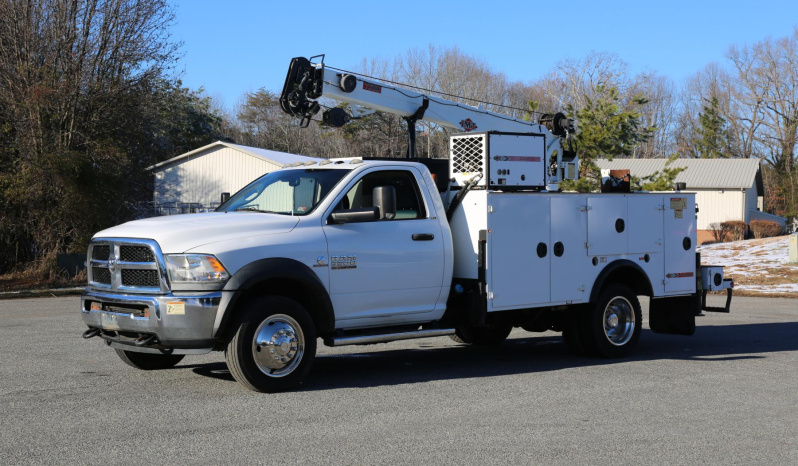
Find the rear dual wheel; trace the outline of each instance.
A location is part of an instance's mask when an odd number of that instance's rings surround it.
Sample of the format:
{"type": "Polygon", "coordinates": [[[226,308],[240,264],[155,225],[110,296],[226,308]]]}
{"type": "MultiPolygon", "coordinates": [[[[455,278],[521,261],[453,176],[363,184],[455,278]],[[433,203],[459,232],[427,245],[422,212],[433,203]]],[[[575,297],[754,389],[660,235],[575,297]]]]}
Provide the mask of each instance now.
{"type": "Polygon", "coordinates": [[[612,283],[603,290],[595,304],[579,310],[578,314],[570,317],[563,331],[563,338],[571,350],[577,353],[583,353],[610,358],[624,357],[631,353],[638,344],[642,327],[642,311],[636,295],[628,286],[620,283],[612,283]]]}

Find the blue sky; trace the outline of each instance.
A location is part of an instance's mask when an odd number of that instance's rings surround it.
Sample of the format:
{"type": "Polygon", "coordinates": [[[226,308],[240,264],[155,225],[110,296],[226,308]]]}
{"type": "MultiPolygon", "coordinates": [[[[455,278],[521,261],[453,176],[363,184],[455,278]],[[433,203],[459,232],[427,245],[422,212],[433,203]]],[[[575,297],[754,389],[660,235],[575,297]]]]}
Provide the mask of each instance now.
{"type": "Polygon", "coordinates": [[[654,71],[671,78],[677,85],[712,61],[723,63],[728,46],[751,44],[767,37],[785,37],[798,27],[798,0],[760,1],[594,1],[513,1],[495,0],[487,2],[453,1],[334,1],[172,0],[177,14],[172,36],[183,43],[183,58],[178,66],[184,85],[194,89],[204,87],[206,94],[218,99],[229,108],[245,93],[262,88],[280,92],[291,57],[325,54],[327,64],[351,70],[364,58],[391,58],[415,48],[458,46],[464,53],[485,60],[494,71],[505,73],[512,80],[532,82],[553,70],[558,61],[568,58],[580,59],[592,51],[615,53],[628,64],[633,72],[654,71]]]}

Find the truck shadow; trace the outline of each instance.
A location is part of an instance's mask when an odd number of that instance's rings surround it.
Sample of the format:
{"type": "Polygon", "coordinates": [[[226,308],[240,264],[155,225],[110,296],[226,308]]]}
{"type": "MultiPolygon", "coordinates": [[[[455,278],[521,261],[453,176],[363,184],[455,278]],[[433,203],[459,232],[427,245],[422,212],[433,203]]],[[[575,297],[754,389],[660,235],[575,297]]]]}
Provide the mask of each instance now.
{"type": "MultiPolygon", "coordinates": [[[[387,344],[384,350],[374,351],[372,346],[364,352],[330,353],[323,350],[319,353],[306,383],[300,390],[307,391],[384,386],[466,378],[476,378],[564,370],[589,366],[605,366],[634,361],[685,360],[715,363],[737,360],[767,358],[769,353],[798,351],[798,322],[697,327],[695,335],[688,337],[656,334],[644,328],[639,346],[630,358],[618,359],[603,359],[572,355],[559,336],[548,334],[541,336],[516,332],[502,345],[494,347],[480,347],[461,345],[442,339],[419,340],[417,347],[410,349],[391,349],[391,344],[387,344]]],[[[189,366],[197,375],[233,381],[224,362],[189,366]]]]}

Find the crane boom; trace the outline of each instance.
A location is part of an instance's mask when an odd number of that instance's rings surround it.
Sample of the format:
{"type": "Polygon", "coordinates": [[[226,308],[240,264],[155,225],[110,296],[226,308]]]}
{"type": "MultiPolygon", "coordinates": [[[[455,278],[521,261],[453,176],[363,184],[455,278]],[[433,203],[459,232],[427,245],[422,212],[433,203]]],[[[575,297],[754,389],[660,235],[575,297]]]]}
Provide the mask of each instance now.
{"type": "MultiPolygon", "coordinates": [[[[410,90],[361,76],[326,67],[321,55],[310,59],[299,57],[292,59],[280,99],[281,107],[285,112],[299,119],[303,127],[308,125],[311,118],[319,112],[321,107],[317,100],[323,97],[334,99],[348,104],[399,115],[408,121],[409,141],[408,157],[413,157],[415,153],[415,121],[422,120],[447,128],[465,132],[483,131],[521,133],[535,133],[546,137],[546,158],[551,161],[551,177],[554,182],[564,179],[575,179],[574,169],[565,170],[566,162],[574,168],[578,163],[575,153],[562,148],[562,141],[574,132],[573,121],[561,113],[551,115],[545,114],[536,122],[526,121],[483,109],[410,90]],[[313,58],[321,57],[321,63],[312,63],[313,58]]],[[[341,127],[353,118],[342,108],[333,108],[323,112],[323,121],[333,127],[341,127]]]]}

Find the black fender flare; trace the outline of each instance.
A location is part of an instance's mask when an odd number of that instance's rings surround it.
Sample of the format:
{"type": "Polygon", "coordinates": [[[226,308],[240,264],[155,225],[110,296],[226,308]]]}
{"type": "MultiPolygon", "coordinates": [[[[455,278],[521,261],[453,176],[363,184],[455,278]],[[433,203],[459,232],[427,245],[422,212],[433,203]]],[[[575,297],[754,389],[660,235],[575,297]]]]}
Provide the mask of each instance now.
{"type": "Polygon", "coordinates": [[[290,289],[281,288],[276,294],[280,294],[298,301],[308,310],[316,326],[317,334],[321,335],[333,331],[335,324],[335,316],[332,302],[326,289],[316,274],[306,265],[293,259],[285,258],[268,258],[252,262],[239,269],[228,281],[223,289],[224,292],[231,292],[232,296],[227,306],[219,328],[219,334],[224,335],[232,319],[238,304],[249,294],[257,292],[260,287],[267,291],[269,283],[292,283],[301,289],[302,293],[291,293],[290,289]]]}
{"type": "Polygon", "coordinates": [[[624,269],[628,269],[634,273],[636,277],[643,278],[633,285],[633,289],[637,291],[644,291],[640,294],[651,296],[653,293],[653,288],[646,272],[637,264],[627,259],[619,259],[607,265],[599,274],[594,282],[590,297],[590,303],[596,302],[603,287],[608,278],[614,273],[624,269]]]}

